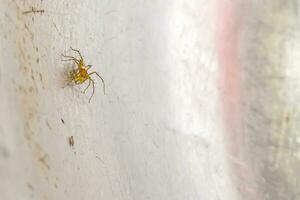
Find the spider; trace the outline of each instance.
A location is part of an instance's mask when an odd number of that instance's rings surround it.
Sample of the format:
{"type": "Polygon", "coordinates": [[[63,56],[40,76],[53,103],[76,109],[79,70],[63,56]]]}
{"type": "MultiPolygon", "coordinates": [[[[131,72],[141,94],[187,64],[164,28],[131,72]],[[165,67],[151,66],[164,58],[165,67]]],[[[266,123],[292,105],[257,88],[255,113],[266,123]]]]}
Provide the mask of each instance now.
{"type": "Polygon", "coordinates": [[[72,61],[76,64],[77,68],[73,69],[69,72],[69,77],[70,79],[67,85],[71,84],[72,82],[77,85],[83,84],[84,82],[88,80],[89,81],[88,86],[84,89],[83,93],[85,93],[92,83],[92,85],[93,89],[92,94],[89,99],[89,103],[90,102],[94,94],[95,90],[95,82],[91,77],[91,75],[97,75],[101,80],[103,84],[103,91],[105,96],[105,84],[104,80],[98,73],[94,71],[89,73],[88,70],[93,66],[91,65],[86,65],[84,62],[84,60],[79,50],[70,47],[72,51],[77,52],[80,58],[78,59],[72,56],[69,56],[62,54],[63,57],[68,58],[62,61],[72,61]]]}

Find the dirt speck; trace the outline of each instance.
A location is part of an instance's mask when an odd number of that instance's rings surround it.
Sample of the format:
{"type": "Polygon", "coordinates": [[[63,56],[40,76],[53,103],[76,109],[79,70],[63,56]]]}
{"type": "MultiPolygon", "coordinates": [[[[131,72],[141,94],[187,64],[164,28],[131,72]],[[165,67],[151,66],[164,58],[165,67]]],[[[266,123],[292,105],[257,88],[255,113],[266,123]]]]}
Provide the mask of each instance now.
{"type": "Polygon", "coordinates": [[[290,122],[290,115],[288,114],[286,114],[285,118],[285,122],[288,123],[290,122]]]}
{"type": "Polygon", "coordinates": [[[26,72],[27,73],[28,72],[28,68],[25,66],[23,68],[25,73],[26,72]]]}
{"type": "Polygon", "coordinates": [[[33,81],[35,80],[34,76],[34,72],[35,71],[31,70],[31,77],[33,81]]]}
{"type": "Polygon", "coordinates": [[[105,163],[102,159],[101,157],[97,156],[95,157],[102,162],[102,164],[106,165],[105,164],[105,163]]]}
{"type": "Polygon", "coordinates": [[[29,90],[30,93],[32,93],[34,89],[31,85],[28,90],[29,90]]]}
{"type": "Polygon", "coordinates": [[[21,85],[19,85],[18,88],[19,91],[22,92],[26,93],[26,92],[25,88],[21,85]]]}
{"type": "Polygon", "coordinates": [[[28,189],[33,190],[34,189],[32,185],[29,183],[27,183],[27,185],[28,189]]]}
{"type": "Polygon", "coordinates": [[[39,158],[39,160],[49,171],[50,169],[50,167],[47,161],[48,156],[46,153],[44,156],[39,158]]]}
{"type": "Polygon", "coordinates": [[[61,117],[61,121],[64,125],[65,123],[65,122],[61,117]]]}
{"type": "Polygon", "coordinates": [[[4,147],[0,146],[0,155],[4,158],[8,158],[9,157],[9,153],[7,149],[4,147]]]}
{"type": "Polygon", "coordinates": [[[39,73],[39,77],[41,82],[43,81],[43,78],[41,73],[39,73]]]}
{"type": "Polygon", "coordinates": [[[69,144],[72,148],[74,145],[74,137],[72,136],[71,135],[68,139],[69,144]]]}
{"type": "Polygon", "coordinates": [[[49,120],[46,120],[46,124],[49,129],[51,130],[52,129],[48,121],[49,120]]]}

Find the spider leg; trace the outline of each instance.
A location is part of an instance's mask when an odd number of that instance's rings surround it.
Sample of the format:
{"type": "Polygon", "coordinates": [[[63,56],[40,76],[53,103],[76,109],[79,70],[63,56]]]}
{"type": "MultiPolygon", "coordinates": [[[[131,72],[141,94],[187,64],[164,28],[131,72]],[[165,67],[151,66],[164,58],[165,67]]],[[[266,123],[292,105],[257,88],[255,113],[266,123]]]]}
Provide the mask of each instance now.
{"type": "Polygon", "coordinates": [[[71,59],[62,59],[62,61],[74,61],[76,60],[69,58],[71,59]]]}
{"type": "Polygon", "coordinates": [[[64,61],[74,61],[78,66],[80,61],[74,57],[73,56],[69,56],[62,54],[60,54],[64,57],[69,59],[61,60],[64,61]]]}
{"type": "Polygon", "coordinates": [[[93,74],[96,74],[101,80],[103,84],[103,86],[104,96],[106,94],[105,89],[105,83],[103,78],[96,72],[93,72],[89,74],[89,76],[93,74]]]}
{"type": "Polygon", "coordinates": [[[94,80],[90,78],[89,79],[91,83],[92,81],[92,85],[93,89],[91,97],[89,99],[89,104],[91,100],[91,99],[93,96],[95,92],[95,87],[94,80]]]}
{"type": "Polygon", "coordinates": [[[90,65],[86,65],[86,69],[88,70],[93,66],[90,65]]]}
{"type": "Polygon", "coordinates": [[[89,87],[91,83],[91,79],[89,79],[89,81],[88,85],[84,90],[83,92],[84,94],[89,87]]]}
{"type": "Polygon", "coordinates": [[[77,60],[75,57],[62,54],[60,55],[67,58],[69,58],[77,60]]]}
{"type": "Polygon", "coordinates": [[[71,47],[70,46],[71,50],[72,50],[78,53],[81,59],[82,61],[83,59],[83,58],[79,50],[75,49],[74,49],[71,47]]]}

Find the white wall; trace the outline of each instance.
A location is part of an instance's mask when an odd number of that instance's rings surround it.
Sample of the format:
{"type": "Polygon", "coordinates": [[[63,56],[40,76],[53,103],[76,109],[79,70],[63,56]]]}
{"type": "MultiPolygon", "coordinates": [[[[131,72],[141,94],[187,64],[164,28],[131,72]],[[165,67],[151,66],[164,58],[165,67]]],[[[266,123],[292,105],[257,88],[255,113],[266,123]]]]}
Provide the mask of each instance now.
{"type": "Polygon", "coordinates": [[[123,199],[234,199],[234,190],[229,177],[224,155],[224,150],[220,124],[220,111],[216,108],[217,89],[216,85],[217,71],[214,46],[215,16],[215,8],[214,1],[194,0],[145,1],[131,0],[125,1],[79,0],[67,1],[1,0],[0,9],[1,16],[0,27],[0,59],[0,110],[0,191],[1,199],[109,199],[114,200],[123,199]],[[61,61],[61,53],[71,54],[70,46],[80,50],[89,64],[105,78],[107,95],[103,96],[101,81],[96,79],[96,92],[91,103],[87,103],[90,93],[82,94],[78,86],[63,88],[68,64],[61,61]],[[38,9],[44,9],[45,13],[30,13],[23,16],[22,11],[30,10],[32,6],[38,9]],[[74,136],[75,143],[73,148],[68,145],[69,136],[74,136]]]}

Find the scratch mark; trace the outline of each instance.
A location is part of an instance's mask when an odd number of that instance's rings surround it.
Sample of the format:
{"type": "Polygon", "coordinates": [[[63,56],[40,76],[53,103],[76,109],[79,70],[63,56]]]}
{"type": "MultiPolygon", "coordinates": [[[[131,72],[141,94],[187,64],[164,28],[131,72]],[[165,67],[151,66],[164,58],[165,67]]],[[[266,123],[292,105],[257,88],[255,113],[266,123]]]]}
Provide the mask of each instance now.
{"type": "Polygon", "coordinates": [[[22,14],[24,15],[32,13],[43,13],[46,11],[43,9],[37,9],[33,7],[31,7],[31,9],[27,11],[23,11],[22,14]]]}

